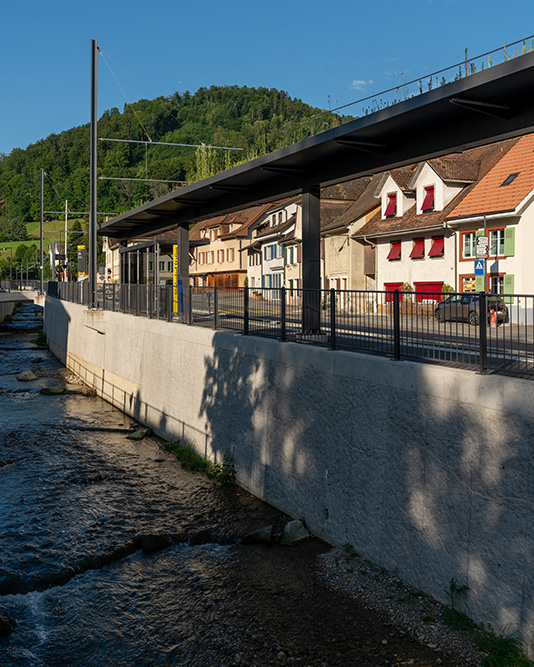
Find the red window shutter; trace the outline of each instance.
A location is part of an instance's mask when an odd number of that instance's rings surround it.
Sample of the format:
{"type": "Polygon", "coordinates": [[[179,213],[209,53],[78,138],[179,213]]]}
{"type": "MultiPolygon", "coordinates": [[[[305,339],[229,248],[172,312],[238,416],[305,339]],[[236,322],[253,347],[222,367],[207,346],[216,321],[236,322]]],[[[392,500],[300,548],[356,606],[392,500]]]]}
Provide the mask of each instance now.
{"type": "Polygon", "coordinates": [[[417,301],[421,302],[424,298],[425,300],[442,301],[442,289],[444,284],[443,280],[439,282],[414,282],[415,291],[417,296],[417,301]]]}
{"type": "Polygon", "coordinates": [[[321,239],[321,258],[323,261],[325,257],[325,253],[324,249],[325,249],[324,243],[324,239],[321,239]]]}
{"type": "Polygon", "coordinates": [[[397,197],[396,193],[388,194],[388,203],[385,212],[384,216],[387,217],[396,216],[397,197]]]}
{"type": "MultiPolygon", "coordinates": [[[[402,282],[398,282],[394,283],[385,283],[384,286],[387,293],[386,296],[386,302],[390,302],[393,301],[393,296],[392,292],[396,290],[400,290],[403,284],[402,282]]],[[[402,295],[399,293],[399,302],[402,298],[402,295]]]]}
{"type": "Polygon", "coordinates": [[[302,247],[300,243],[298,246],[298,250],[297,255],[298,263],[301,263],[302,259],[302,247]]]}
{"type": "Polygon", "coordinates": [[[433,237],[433,244],[429,252],[428,256],[433,257],[442,256],[444,253],[444,237],[442,236],[440,237],[433,237]]]}
{"type": "Polygon", "coordinates": [[[395,242],[391,244],[391,248],[389,253],[387,257],[388,260],[396,260],[400,258],[401,254],[401,242],[395,242]]]}
{"type": "Polygon", "coordinates": [[[413,248],[410,254],[410,258],[414,259],[415,258],[422,258],[424,255],[424,239],[415,239],[413,248]]]}
{"type": "Polygon", "coordinates": [[[425,198],[422,206],[420,210],[424,212],[433,210],[434,206],[434,186],[430,186],[425,188],[425,198]]]}

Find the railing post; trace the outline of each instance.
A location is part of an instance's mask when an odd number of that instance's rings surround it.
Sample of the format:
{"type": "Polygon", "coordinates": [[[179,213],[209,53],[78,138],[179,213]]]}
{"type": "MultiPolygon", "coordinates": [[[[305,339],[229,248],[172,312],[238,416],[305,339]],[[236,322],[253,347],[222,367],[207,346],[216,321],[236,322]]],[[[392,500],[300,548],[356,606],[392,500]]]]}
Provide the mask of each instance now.
{"type": "Polygon", "coordinates": [[[394,346],[394,359],[399,361],[400,357],[400,304],[399,300],[400,292],[397,290],[393,290],[393,324],[394,346]]]}
{"type": "Polygon", "coordinates": [[[286,289],[283,285],[280,290],[281,308],[281,327],[280,340],[285,343],[286,339],[286,289]]]}
{"type": "Polygon", "coordinates": [[[140,285],[136,284],[134,290],[135,288],[135,315],[139,317],[140,308],[139,310],[140,285]]]}
{"type": "Polygon", "coordinates": [[[336,347],[336,291],[333,287],[330,290],[330,349],[335,351],[336,347]]]}
{"type": "Polygon", "coordinates": [[[487,325],[488,323],[487,296],[485,292],[479,292],[479,337],[480,359],[480,374],[486,374],[487,370],[487,325]]]}
{"type": "Polygon", "coordinates": [[[244,336],[249,334],[249,288],[244,286],[244,307],[243,305],[244,310],[243,331],[244,336]]]}
{"type": "Polygon", "coordinates": [[[214,303],[213,304],[214,310],[213,329],[217,329],[218,325],[218,289],[215,285],[213,288],[214,292],[213,293],[213,299],[214,303]]]}

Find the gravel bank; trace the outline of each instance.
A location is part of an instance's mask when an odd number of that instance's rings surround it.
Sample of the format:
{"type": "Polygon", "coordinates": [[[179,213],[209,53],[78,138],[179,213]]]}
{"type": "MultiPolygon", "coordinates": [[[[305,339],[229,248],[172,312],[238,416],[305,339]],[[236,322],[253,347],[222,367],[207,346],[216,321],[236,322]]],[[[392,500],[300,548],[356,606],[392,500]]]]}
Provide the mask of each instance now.
{"type": "Polygon", "coordinates": [[[332,589],[349,594],[366,607],[381,614],[398,630],[400,635],[408,634],[424,644],[447,657],[455,659],[468,666],[480,666],[485,654],[479,651],[475,645],[473,632],[455,630],[442,621],[443,612],[446,607],[429,596],[406,585],[394,575],[362,558],[353,549],[338,547],[322,555],[319,560],[318,574],[332,589]]]}

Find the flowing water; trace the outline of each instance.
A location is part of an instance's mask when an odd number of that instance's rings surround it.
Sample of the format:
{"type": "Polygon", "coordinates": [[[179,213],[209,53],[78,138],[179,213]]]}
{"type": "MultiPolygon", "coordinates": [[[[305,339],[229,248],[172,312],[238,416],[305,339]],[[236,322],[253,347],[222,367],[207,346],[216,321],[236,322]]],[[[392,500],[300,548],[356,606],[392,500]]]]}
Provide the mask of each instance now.
{"type": "Polygon", "coordinates": [[[327,590],[314,574],[316,558],[328,548],[315,540],[295,548],[243,545],[239,537],[271,523],[280,528],[288,517],[237,488],[219,487],[199,473],[186,472],[155,436],[136,442],[125,437],[135,426],[128,417],[95,396],[76,393],[81,387],[46,349],[36,347],[36,329],[40,326],[41,310],[31,304],[21,304],[11,320],[0,325],[0,612],[8,616],[14,628],[10,637],[0,640],[0,667],[123,666],[165,665],[188,666],[299,664],[304,665],[370,665],[395,664],[398,655],[416,655],[416,665],[435,664],[436,655],[420,657],[423,648],[397,636],[383,621],[359,608],[354,601],[327,590]],[[40,388],[66,382],[74,393],[43,396],[40,388]],[[31,368],[39,379],[21,383],[15,376],[31,368]]]}

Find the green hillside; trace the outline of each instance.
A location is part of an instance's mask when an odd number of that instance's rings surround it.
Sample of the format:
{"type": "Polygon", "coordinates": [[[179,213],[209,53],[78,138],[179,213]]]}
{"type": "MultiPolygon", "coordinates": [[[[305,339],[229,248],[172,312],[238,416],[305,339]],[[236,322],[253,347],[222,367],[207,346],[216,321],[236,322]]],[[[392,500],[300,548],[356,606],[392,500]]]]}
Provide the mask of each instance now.
{"type": "MultiPolygon", "coordinates": [[[[200,89],[193,95],[188,92],[125,106],[122,114],[116,107],[103,113],[98,123],[98,138],[114,138],[242,148],[244,151],[228,151],[98,141],[98,175],[115,178],[142,178],[191,182],[290,144],[351,120],[307,105],[284,92],[273,89],[229,86],[200,89]]],[[[25,149],[14,149],[9,156],[0,156],[0,241],[25,240],[25,223],[39,220],[39,172],[42,167],[47,173],[44,190],[44,211],[62,211],[67,199],[70,211],[87,211],[89,204],[89,124],[47,137],[25,149]]],[[[98,180],[98,208],[102,213],[117,214],[180,187],[176,184],[105,180],[98,180]]],[[[51,214],[46,217],[61,219],[61,214],[51,214]]]]}

